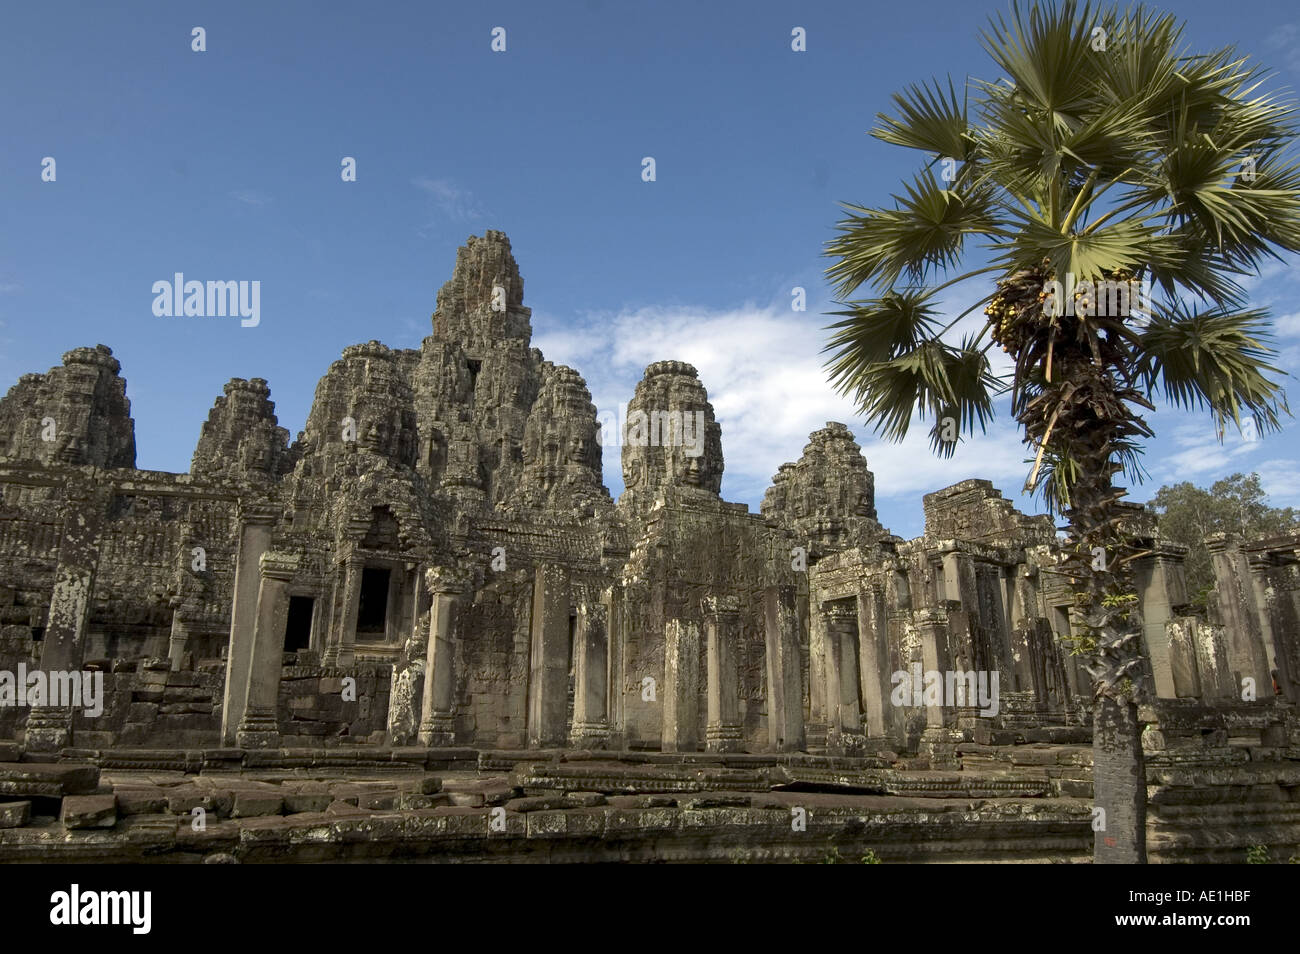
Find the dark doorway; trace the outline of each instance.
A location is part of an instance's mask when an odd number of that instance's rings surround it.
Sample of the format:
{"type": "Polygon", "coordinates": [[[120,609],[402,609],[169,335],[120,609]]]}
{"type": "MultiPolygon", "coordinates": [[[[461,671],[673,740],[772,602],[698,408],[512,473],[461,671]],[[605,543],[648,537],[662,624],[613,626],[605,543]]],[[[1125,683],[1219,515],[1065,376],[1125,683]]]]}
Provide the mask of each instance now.
{"type": "Polygon", "coordinates": [[[384,639],[386,632],[386,614],[389,590],[390,572],[389,568],[364,567],[362,575],[356,634],[357,639],[373,641],[384,639]]]}
{"type": "Polygon", "coordinates": [[[303,596],[290,596],[283,649],[284,652],[296,652],[310,649],[311,629],[315,598],[303,596]]]}

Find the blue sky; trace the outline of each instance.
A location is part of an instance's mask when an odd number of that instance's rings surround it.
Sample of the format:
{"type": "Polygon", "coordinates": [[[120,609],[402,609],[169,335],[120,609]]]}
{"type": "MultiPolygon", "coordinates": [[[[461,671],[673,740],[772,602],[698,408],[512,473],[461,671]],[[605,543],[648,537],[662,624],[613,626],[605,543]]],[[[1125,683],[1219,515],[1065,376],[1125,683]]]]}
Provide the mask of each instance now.
{"type": "MultiPolygon", "coordinates": [[[[577,366],[602,411],[627,400],[646,363],[674,357],[698,366],[723,426],[724,496],[756,507],[778,464],[798,457],[810,431],[838,419],[852,426],[876,475],[882,521],[906,537],[922,531],[920,495],[970,476],[987,476],[1010,497],[1024,480],[1026,455],[1007,418],[946,461],[931,458],[922,439],[882,446],[825,383],[820,353],[830,296],[821,252],[845,201],[882,205],[917,158],[865,135],[895,89],[934,75],[991,75],[976,34],[1004,4],[949,0],[927,3],[530,3],[57,3],[6,5],[0,24],[0,390],[28,371],[46,371],[72,346],[108,343],[122,362],[136,423],[138,466],[184,472],[212,401],[231,376],[268,378],[281,423],[294,434],[303,427],[317,380],[347,344],[375,338],[395,347],[418,347],[459,244],[490,227],[509,233],[533,313],[534,342],[549,359],[577,366]],[[261,325],[243,329],[237,320],[155,318],[151,285],[180,271],[190,278],[261,281],[261,325]],[[340,181],[341,157],[357,158],[357,182],[340,181]],[[808,311],[791,310],[791,287],[807,288],[808,311]],[[793,27],[806,28],[807,52],[791,51],[793,27]],[[656,158],[656,182],[641,181],[642,157],[656,158]],[[207,52],[191,51],[192,27],[205,28],[207,52]],[[41,160],[56,159],[57,181],[41,182],[41,160]],[[506,28],[506,52],[490,50],[495,26],[506,28]]],[[[1259,470],[1276,504],[1300,505],[1296,427],[1247,445],[1233,435],[1220,447],[1208,420],[1162,410],[1147,457],[1153,479],[1133,493],[1141,501],[1167,480],[1211,481],[1235,470],[1259,470]]],[[[1239,5],[1197,0],[1165,6],[1185,18],[1194,47],[1232,43],[1278,71],[1280,84],[1300,82],[1300,12],[1281,0],[1239,5]]],[[[1285,369],[1300,367],[1299,276],[1292,261],[1254,283],[1255,302],[1275,308],[1285,369]]],[[[606,485],[620,492],[617,448],[605,449],[606,485]]]]}

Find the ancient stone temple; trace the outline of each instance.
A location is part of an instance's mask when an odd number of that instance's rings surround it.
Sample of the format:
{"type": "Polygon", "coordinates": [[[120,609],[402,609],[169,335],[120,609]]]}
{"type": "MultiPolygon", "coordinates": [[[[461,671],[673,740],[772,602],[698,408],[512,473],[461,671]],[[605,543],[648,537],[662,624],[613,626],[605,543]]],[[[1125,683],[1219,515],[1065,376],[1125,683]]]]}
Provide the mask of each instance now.
{"type": "MultiPolygon", "coordinates": [[[[758,514],[721,498],[725,438],[695,367],[674,359],[651,363],[630,397],[623,434],[605,435],[579,370],[551,363],[534,347],[519,268],[505,234],[491,230],[461,247],[421,347],[402,351],[375,341],[348,346],[320,379],[305,427],[294,441],[278,423],[267,380],[231,378],[200,428],[189,474],[138,471],[126,383],[109,347],[75,348],[46,374],[24,374],[0,402],[0,673],[99,674],[104,692],[95,707],[47,698],[0,707],[1,795],[63,798],[66,856],[82,857],[74,833],[112,816],[183,814],[202,803],[235,828],[201,843],[168,842],[168,850],[222,854],[241,841],[238,819],[273,814],[289,826],[275,850],[293,857],[293,825],[326,825],[341,858],[358,839],[337,831],[352,813],[402,809],[426,827],[372,838],[381,851],[488,853],[484,836],[587,839],[565,842],[577,856],[613,857],[606,834],[691,856],[708,850],[682,827],[694,811],[775,857],[804,857],[788,823],[798,791],[841,791],[848,809],[822,814],[832,837],[853,837],[897,861],[961,850],[978,859],[1081,857],[1088,852],[1090,678],[1070,653],[1071,601],[1051,520],[1020,513],[987,482],[974,479],[924,494],[925,535],[905,541],[879,523],[869,463],[843,423],[815,430],[799,460],[779,467],[758,514]],[[917,808],[919,798],[988,798],[987,834],[955,849],[940,807],[917,808]],[[921,840],[844,826],[861,794],[893,795],[921,840]],[[616,502],[602,483],[602,452],[619,443],[625,490],[616,502]],[[442,809],[506,807],[502,829],[442,809]],[[311,783],[245,778],[251,770],[318,771],[311,783]],[[115,794],[100,791],[63,764],[105,772],[115,794]],[[923,692],[927,673],[969,692],[923,692]],[[1001,811],[999,800],[1037,799],[1036,810],[1001,811]],[[472,785],[445,772],[478,772],[472,785]]],[[[1171,859],[1232,860],[1242,844],[1300,851],[1300,537],[1214,541],[1217,590],[1209,619],[1188,612],[1180,548],[1164,542],[1136,507],[1133,524],[1149,551],[1136,565],[1155,703],[1146,714],[1153,850],[1171,859]],[[1237,834],[1194,835],[1198,824],[1237,834]]],[[[0,833],[0,857],[34,857],[36,842],[0,833]]]]}

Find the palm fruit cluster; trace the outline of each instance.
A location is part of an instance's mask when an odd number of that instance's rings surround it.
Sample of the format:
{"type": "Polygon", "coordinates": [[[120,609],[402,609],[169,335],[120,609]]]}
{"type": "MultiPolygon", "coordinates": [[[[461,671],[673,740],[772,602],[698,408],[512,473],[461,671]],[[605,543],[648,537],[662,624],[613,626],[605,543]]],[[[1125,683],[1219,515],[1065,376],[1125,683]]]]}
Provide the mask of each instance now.
{"type": "Polygon", "coordinates": [[[997,282],[997,292],[983,311],[989,321],[992,339],[1007,353],[1017,353],[1035,333],[1044,319],[1042,304],[1045,297],[1045,274],[1040,271],[1023,270],[997,282]]]}

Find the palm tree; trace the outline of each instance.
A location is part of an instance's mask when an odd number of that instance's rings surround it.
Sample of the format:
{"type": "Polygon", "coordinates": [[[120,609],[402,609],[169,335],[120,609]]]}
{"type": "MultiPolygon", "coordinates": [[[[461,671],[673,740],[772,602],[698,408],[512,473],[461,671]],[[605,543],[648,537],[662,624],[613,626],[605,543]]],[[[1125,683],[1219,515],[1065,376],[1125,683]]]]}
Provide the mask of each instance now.
{"type": "Polygon", "coordinates": [[[951,80],[911,86],[893,97],[897,115],[879,115],[874,137],[927,154],[925,165],[888,209],[849,205],[827,250],[840,304],[827,350],[832,381],[887,440],[902,440],[915,416],[932,419],[931,445],[942,456],[993,418],[996,398],[1005,396],[1032,455],[1026,489],[1040,492],[1050,512],[1065,516],[1068,541],[1061,567],[1075,590],[1076,651],[1088,656],[1094,681],[1094,798],[1106,822],[1093,841],[1095,862],[1145,862],[1145,776],[1137,708],[1148,683],[1130,561],[1141,555],[1125,530],[1126,505],[1114,475],[1141,480],[1141,441],[1153,434],[1141,414],[1158,400],[1211,413],[1221,440],[1227,423],[1265,433],[1277,429],[1288,408],[1271,364],[1268,311],[1250,307],[1240,279],[1280,252],[1300,250],[1300,171],[1287,153],[1295,138],[1294,107],[1260,91],[1263,74],[1232,49],[1190,54],[1176,19],[1140,6],[1122,10],[1065,0],[993,17],[981,40],[1002,76],[994,81],[969,81],[960,97],[951,80]],[[945,326],[938,315],[942,290],[981,277],[983,298],[945,326]],[[1011,369],[996,376],[987,354],[993,346],[1006,351],[1011,369]],[[984,321],[955,328],[983,305],[984,321]],[[851,297],[866,284],[870,297],[851,297]]]}

